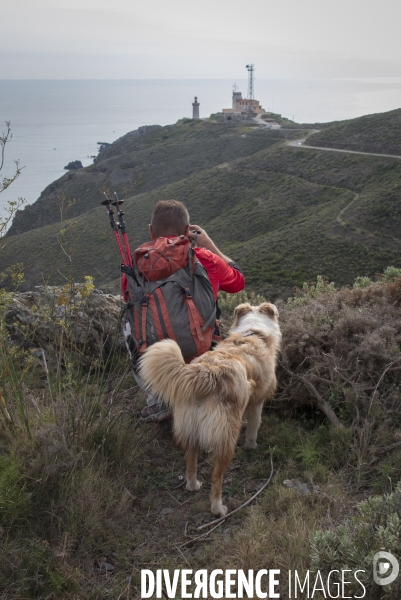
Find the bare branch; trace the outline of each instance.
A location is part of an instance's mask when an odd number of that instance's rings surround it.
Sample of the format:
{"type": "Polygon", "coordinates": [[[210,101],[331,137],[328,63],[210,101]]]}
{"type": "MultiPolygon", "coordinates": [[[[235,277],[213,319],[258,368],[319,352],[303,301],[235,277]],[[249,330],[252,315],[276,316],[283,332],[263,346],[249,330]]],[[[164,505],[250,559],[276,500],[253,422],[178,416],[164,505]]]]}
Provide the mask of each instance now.
{"type": "Polygon", "coordinates": [[[341,423],[331,407],[330,406],[309,380],[302,376],[292,372],[280,362],[280,365],[293,377],[304,383],[304,384],[310,391],[314,397],[315,401],[315,405],[323,412],[334,426],[340,426],[341,423]]]}
{"type": "Polygon", "coordinates": [[[295,375],[295,377],[302,381],[305,385],[311,392],[316,399],[315,403],[319,409],[323,412],[334,426],[340,426],[340,422],[338,418],[331,407],[316,389],[310,381],[304,377],[299,375],[295,375]]]}
{"type": "Polygon", "coordinates": [[[384,370],[377,383],[374,390],[369,407],[368,414],[369,415],[376,394],[379,386],[383,380],[383,379],[385,375],[390,369],[395,370],[399,369],[398,368],[392,369],[393,366],[397,364],[397,361],[393,361],[395,362],[390,363],[384,370]]]}
{"type": "Polygon", "coordinates": [[[6,123],[7,130],[5,134],[4,131],[0,137],[1,154],[0,165],[0,170],[3,168],[4,162],[5,147],[8,141],[9,142],[12,138],[11,130],[10,126],[10,122],[6,121],[6,123]]]}
{"type": "MultiPolygon", "coordinates": [[[[5,150],[6,144],[10,142],[12,138],[10,121],[5,121],[7,130],[0,135],[0,171],[3,169],[5,157],[5,150]]],[[[9,187],[19,176],[21,172],[24,167],[19,167],[19,159],[15,161],[16,166],[16,170],[14,174],[10,178],[4,177],[0,182],[0,193],[9,187]]]]}

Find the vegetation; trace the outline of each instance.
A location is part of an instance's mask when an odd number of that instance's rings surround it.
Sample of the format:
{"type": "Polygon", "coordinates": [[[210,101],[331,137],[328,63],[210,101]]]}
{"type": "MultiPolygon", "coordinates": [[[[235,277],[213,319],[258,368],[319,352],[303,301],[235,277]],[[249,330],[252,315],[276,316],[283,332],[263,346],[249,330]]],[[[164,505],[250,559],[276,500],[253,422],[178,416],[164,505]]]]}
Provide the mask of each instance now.
{"type": "MultiPolygon", "coordinates": [[[[65,176],[47,188],[38,202],[18,212],[0,257],[1,271],[15,262],[25,263],[26,290],[43,282],[60,285],[63,281],[61,273],[72,270],[71,277],[77,281],[90,274],[104,290],[118,291],[118,255],[104,208],[100,205],[102,185],[126,198],[126,220],[133,247],[147,239],[149,216],[155,203],[162,198],[178,198],[187,204],[193,221],[204,226],[221,249],[240,264],[252,289],[272,299],[289,296],[293,289],[323,273],[338,286],[352,283],[359,276],[373,278],[388,265],[401,261],[401,215],[398,201],[401,187],[401,162],[396,159],[331,153],[285,146],[285,140],[301,135],[296,131],[265,130],[241,123],[233,124],[184,120],[172,126],[144,128],[126,135],[101,151],[94,165],[65,176]],[[64,250],[56,243],[62,239],[64,250]],[[60,207],[63,215],[60,224],[60,207]]],[[[380,115],[382,123],[393,123],[393,115],[380,115]]]]}
{"type": "MultiPolygon", "coordinates": [[[[371,581],[370,574],[374,556],[378,549],[384,548],[395,556],[400,556],[401,548],[399,539],[401,510],[401,483],[398,483],[393,493],[382,496],[373,496],[358,504],[356,508],[356,514],[334,529],[329,531],[318,531],[311,536],[312,556],[311,570],[320,570],[327,575],[331,570],[338,569],[341,573],[341,569],[361,569],[360,578],[364,585],[369,599],[382,598],[396,598],[398,584],[384,586],[384,593],[371,581]]],[[[361,587],[352,585],[349,592],[361,593],[361,587]]]]}

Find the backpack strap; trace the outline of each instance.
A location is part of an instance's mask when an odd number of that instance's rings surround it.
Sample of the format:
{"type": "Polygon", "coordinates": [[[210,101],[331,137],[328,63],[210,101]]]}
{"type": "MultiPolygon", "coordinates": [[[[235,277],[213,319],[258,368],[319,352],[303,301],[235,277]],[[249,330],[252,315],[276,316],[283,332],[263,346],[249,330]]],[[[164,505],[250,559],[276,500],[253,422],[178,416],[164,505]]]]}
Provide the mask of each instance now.
{"type": "Polygon", "coordinates": [[[191,331],[197,350],[199,351],[201,344],[204,340],[201,329],[201,326],[199,320],[199,314],[193,302],[192,296],[188,287],[184,289],[185,298],[187,305],[191,331]]]}
{"type": "Polygon", "coordinates": [[[166,329],[158,306],[155,299],[155,294],[154,292],[151,294],[149,294],[149,306],[152,313],[153,320],[157,336],[159,341],[164,339],[168,337],[166,329]]]}
{"type": "MultiPolygon", "coordinates": [[[[134,329],[136,339],[139,340],[140,338],[139,321],[139,317],[136,310],[133,310],[132,313],[133,313],[134,329]]],[[[130,295],[130,302],[132,298],[132,295],[130,295]]],[[[140,345],[138,341],[138,350],[140,345]]]]}
{"type": "Polygon", "coordinates": [[[201,331],[203,332],[212,325],[210,324],[216,320],[216,305],[210,316],[201,328],[201,331]]]}
{"type": "Polygon", "coordinates": [[[190,244],[188,251],[188,271],[192,276],[193,277],[194,276],[195,266],[197,261],[199,262],[197,258],[196,254],[194,250],[190,244]]]}
{"type": "Polygon", "coordinates": [[[159,286],[153,293],[158,313],[162,328],[166,330],[166,334],[165,337],[176,341],[176,337],[174,333],[168,313],[167,308],[162,291],[159,286]]]}
{"type": "Polygon", "coordinates": [[[144,352],[145,351],[147,347],[146,336],[146,324],[147,312],[149,304],[149,294],[145,294],[142,299],[141,303],[142,309],[141,315],[142,327],[142,336],[141,343],[140,352],[144,352]]]}
{"type": "MultiPolygon", "coordinates": [[[[195,267],[197,263],[201,266],[205,273],[208,280],[210,281],[208,274],[205,268],[202,264],[197,257],[193,247],[190,246],[189,250],[188,267],[189,271],[191,274],[193,280],[195,276],[195,267]]],[[[217,300],[214,307],[214,308],[210,316],[206,321],[201,328],[202,333],[209,327],[216,317],[217,305],[217,300]]],[[[195,234],[195,235],[197,239],[197,234],[195,234]]],[[[198,314],[197,310],[195,314],[198,314]]]]}
{"type": "MultiPolygon", "coordinates": [[[[133,310],[132,313],[133,315],[133,319],[134,331],[132,332],[131,333],[136,345],[138,350],[140,346],[141,345],[139,341],[140,337],[139,330],[139,319],[136,310],[133,310]]],[[[126,310],[130,310],[133,308],[134,304],[132,300],[132,294],[130,290],[128,288],[127,292],[128,296],[128,301],[126,305],[126,310]]]]}
{"type": "Polygon", "coordinates": [[[141,289],[144,294],[145,294],[145,288],[143,284],[143,278],[139,272],[136,259],[134,253],[133,260],[133,264],[132,269],[131,269],[137,283],[141,289]]]}

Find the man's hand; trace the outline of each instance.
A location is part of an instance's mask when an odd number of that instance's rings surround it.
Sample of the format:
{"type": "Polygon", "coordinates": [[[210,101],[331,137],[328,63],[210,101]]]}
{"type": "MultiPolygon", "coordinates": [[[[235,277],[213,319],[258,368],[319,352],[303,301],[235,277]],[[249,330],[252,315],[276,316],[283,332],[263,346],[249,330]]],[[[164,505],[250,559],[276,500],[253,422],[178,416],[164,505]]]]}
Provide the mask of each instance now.
{"type": "Polygon", "coordinates": [[[196,241],[199,247],[203,247],[215,253],[216,247],[215,245],[204,229],[196,225],[191,225],[190,223],[189,228],[189,232],[188,236],[191,240],[196,241]]]}
{"type": "Polygon", "coordinates": [[[198,226],[190,224],[189,229],[188,237],[192,240],[197,242],[198,246],[205,248],[212,252],[221,258],[227,263],[233,262],[232,260],[219,251],[217,247],[208,235],[205,230],[198,226]]]}

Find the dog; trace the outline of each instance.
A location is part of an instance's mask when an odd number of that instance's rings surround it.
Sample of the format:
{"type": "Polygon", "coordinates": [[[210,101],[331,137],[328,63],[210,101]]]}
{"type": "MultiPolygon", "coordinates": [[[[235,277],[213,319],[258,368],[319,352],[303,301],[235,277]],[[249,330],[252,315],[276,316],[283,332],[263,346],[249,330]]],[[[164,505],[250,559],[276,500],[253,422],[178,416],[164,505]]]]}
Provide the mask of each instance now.
{"type": "Polygon", "coordinates": [[[272,397],[277,385],[275,373],[276,359],[281,339],[277,309],[273,304],[266,302],[258,306],[252,306],[248,303],[239,305],[235,310],[233,323],[228,336],[213,349],[195,359],[189,364],[185,363],[179,347],[175,341],[168,339],[154,344],[146,350],[140,362],[140,378],[150,391],[161,398],[173,409],[175,439],[186,453],[186,490],[197,491],[201,485],[197,479],[197,458],[199,450],[212,450],[215,457],[211,481],[211,512],[218,516],[225,516],[228,508],[222,504],[222,485],[223,477],[232,460],[239,436],[244,414],[247,420],[245,449],[255,449],[264,401],[272,397]]]}

